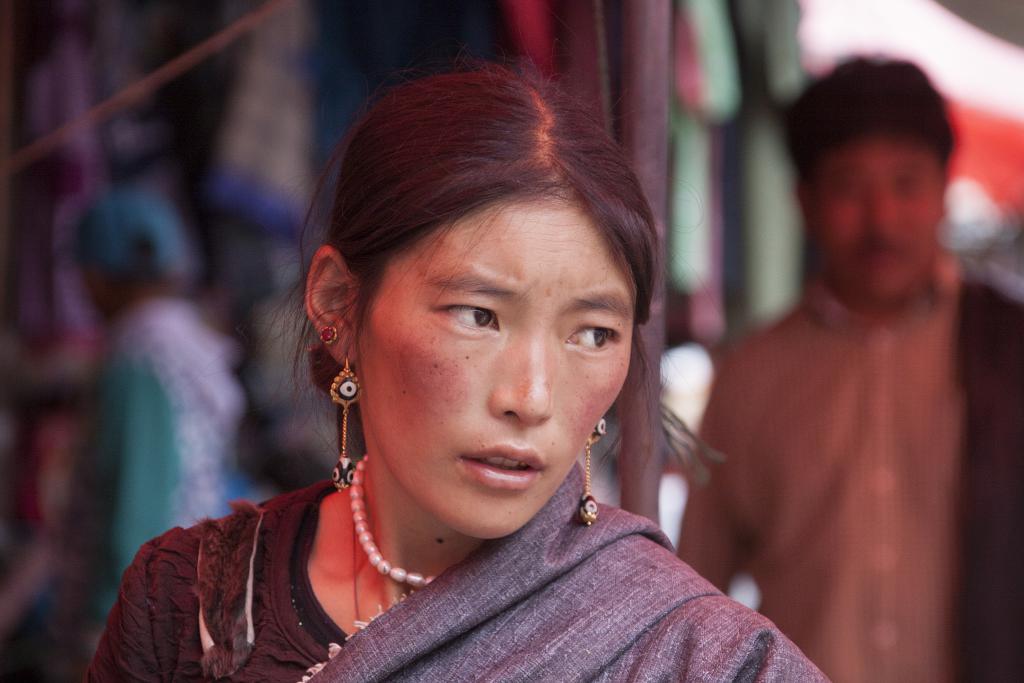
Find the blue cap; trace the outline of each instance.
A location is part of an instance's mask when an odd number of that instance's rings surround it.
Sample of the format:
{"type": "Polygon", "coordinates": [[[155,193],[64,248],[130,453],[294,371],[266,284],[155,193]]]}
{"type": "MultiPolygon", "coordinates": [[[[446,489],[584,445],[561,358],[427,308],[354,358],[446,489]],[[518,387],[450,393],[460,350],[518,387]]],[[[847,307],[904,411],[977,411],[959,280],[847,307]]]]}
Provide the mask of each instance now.
{"type": "Polygon", "coordinates": [[[75,240],[75,258],[81,266],[98,270],[106,275],[138,281],[152,281],[186,273],[188,262],[186,243],[183,227],[175,209],[160,196],[139,189],[123,188],[110,191],[89,208],[80,219],[75,240]]]}

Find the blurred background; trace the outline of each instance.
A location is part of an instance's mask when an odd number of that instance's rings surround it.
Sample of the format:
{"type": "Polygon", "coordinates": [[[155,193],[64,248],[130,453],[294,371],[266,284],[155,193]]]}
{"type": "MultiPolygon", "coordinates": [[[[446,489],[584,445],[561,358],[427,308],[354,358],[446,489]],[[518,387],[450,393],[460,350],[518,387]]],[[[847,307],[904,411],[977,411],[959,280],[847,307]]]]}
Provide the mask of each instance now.
{"type": "MultiPolygon", "coordinates": [[[[305,220],[329,153],[369,95],[383,84],[445,68],[463,58],[526,60],[590,100],[618,136],[637,105],[623,85],[623,68],[643,47],[623,36],[635,3],[608,0],[0,0],[0,680],[71,680],[90,647],[88,626],[68,616],[69,535],[76,499],[91,495],[81,472],[97,402],[96,382],[109,349],[109,321],[90,292],[76,255],[75,236],[85,210],[114,187],[139,186],[170,204],[184,233],[183,268],[174,293],[191,301],[206,325],[234,346],[230,364],[245,404],[223,464],[228,494],[258,499],[326,477],[335,458],[333,427],[323,401],[306,389],[297,353],[303,245],[315,245],[316,220],[305,220]]],[[[959,141],[947,201],[946,243],[964,260],[1007,281],[1024,275],[1024,89],[1024,5],[993,0],[673,0],[668,51],[668,125],[662,134],[668,162],[662,173],[667,257],[663,377],[667,402],[694,427],[710,384],[713,349],[779,314],[794,302],[815,256],[805,247],[778,115],[812,75],[853,54],[880,54],[916,60],[949,99],[959,141]]],[[[661,517],[670,536],[677,533],[685,493],[679,477],[664,479],[661,517]]]]}

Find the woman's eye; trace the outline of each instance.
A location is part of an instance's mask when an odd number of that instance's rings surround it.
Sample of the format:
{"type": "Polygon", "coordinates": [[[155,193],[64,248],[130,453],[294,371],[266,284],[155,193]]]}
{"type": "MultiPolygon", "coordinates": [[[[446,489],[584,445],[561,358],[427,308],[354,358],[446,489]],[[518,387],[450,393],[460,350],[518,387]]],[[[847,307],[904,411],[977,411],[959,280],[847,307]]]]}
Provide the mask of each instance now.
{"type": "Polygon", "coordinates": [[[460,323],[472,327],[484,327],[497,329],[497,322],[496,315],[491,310],[470,306],[453,306],[451,309],[460,323]]]}
{"type": "Polygon", "coordinates": [[[573,342],[589,348],[600,348],[615,337],[616,333],[612,329],[597,327],[592,327],[580,331],[573,335],[571,339],[573,342]]]}

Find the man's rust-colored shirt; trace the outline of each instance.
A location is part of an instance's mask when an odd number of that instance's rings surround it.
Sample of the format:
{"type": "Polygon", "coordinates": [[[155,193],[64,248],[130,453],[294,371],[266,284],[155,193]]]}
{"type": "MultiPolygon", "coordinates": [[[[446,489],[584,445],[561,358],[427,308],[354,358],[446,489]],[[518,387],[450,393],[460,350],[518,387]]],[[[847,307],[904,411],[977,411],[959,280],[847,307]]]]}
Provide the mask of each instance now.
{"type": "Polygon", "coordinates": [[[680,556],[719,587],[726,587],[735,572],[750,572],[762,593],[761,611],[837,682],[940,681],[952,680],[957,538],[957,486],[963,439],[963,402],[955,371],[958,276],[953,266],[944,269],[928,299],[896,323],[884,327],[865,323],[847,311],[820,284],[810,287],[802,303],[782,321],[743,342],[720,366],[702,426],[703,437],[728,460],[713,470],[709,487],[692,487],[680,539],[680,556]]]}

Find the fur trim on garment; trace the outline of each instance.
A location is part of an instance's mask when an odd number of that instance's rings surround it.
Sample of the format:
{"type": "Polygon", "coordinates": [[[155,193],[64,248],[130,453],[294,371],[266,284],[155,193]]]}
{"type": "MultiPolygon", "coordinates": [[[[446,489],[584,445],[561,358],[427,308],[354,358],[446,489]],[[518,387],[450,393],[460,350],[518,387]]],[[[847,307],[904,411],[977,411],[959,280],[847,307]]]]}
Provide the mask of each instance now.
{"type": "Polygon", "coordinates": [[[206,677],[219,678],[233,674],[247,661],[254,643],[251,606],[253,559],[258,541],[258,528],[262,519],[263,510],[251,504],[239,502],[232,505],[236,513],[217,520],[208,519],[200,524],[200,552],[197,572],[201,623],[204,627],[202,669],[206,677]]]}

